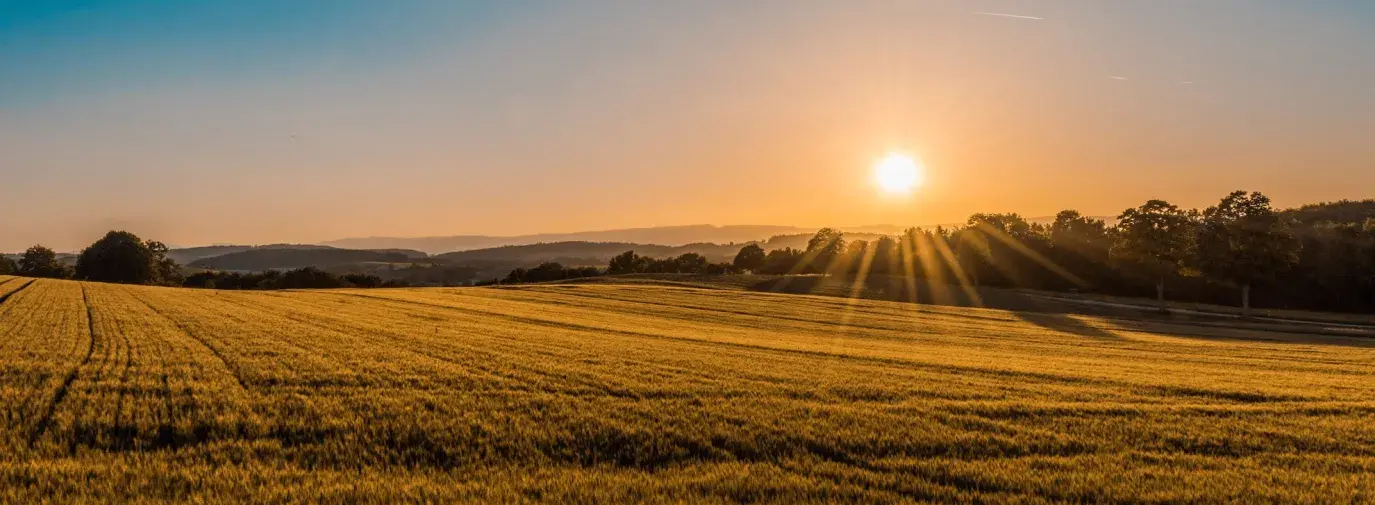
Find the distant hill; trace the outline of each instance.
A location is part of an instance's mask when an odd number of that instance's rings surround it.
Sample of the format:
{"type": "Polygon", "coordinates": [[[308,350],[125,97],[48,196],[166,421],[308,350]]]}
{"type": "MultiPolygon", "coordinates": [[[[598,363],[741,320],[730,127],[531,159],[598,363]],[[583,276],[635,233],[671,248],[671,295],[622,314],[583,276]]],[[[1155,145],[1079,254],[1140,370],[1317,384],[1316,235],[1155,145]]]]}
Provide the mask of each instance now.
{"type": "MultiPolygon", "coordinates": [[[[198,266],[193,264],[205,259],[222,257],[228,255],[251,251],[282,251],[286,250],[309,251],[344,250],[330,246],[306,244],[273,244],[257,246],[235,245],[221,245],[173,249],[168,251],[168,257],[180,264],[198,266]]],[[[400,255],[407,259],[419,259],[429,257],[425,252],[406,249],[380,249],[366,251],[386,254],[391,253],[400,255]]],[[[268,257],[272,255],[265,253],[253,255],[253,257],[268,257]]],[[[334,258],[328,252],[320,258],[334,258]]],[[[309,258],[311,255],[299,254],[300,258],[309,258]]],[[[240,261],[231,257],[231,261],[240,261]]]]}
{"type": "Polygon", "coordinates": [[[329,246],[308,244],[271,244],[267,245],[219,245],[169,249],[167,256],[183,266],[201,259],[222,256],[228,254],[252,250],[265,249],[282,250],[291,249],[308,250],[333,249],[329,246]]]}
{"type": "Polygon", "coordinates": [[[224,245],[218,245],[216,246],[210,246],[170,249],[167,254],[167,257],[182,265],[186,265],[197,260],[205,258],[218,256],[253,249],[253,246],[224,245]]]}
{"type": "Polygon", "coordinates": [[[1368,220],[1375,219],[1375,199],[1368,199],[1360,201],[1344,200],[1304,205],[1300,207],[1283,211],[1284,214],[1304,224],[1309,225],[1327,222],[1339,224],[1364,224],[1368,220]]]}
{"type": "MultiPolygon", "coordinates": [[[[70,266],[74,266],[76,262],[78,255],[73,253],[56,253],[56,259],[61,263],[70,266]]],[[[6,253],[1,255],[16,262],[24,256],[19,253],[6,253]]]]}
{"type": "MultiPolygon", "coordinates": [[[[761,247],[767,250],[790,248],[805,250],[808,242],[813,236],[812,232],[800,233],[780,235],[773,236],[760,243],[761,247]]],[[[857,240],[874,241],[886,234],[870,233],[846,232],[843,237],[847,242],[857,240]]],[[[886,236],[893,236],[897,235],[895,232],[886,236]]]]}
{"type": "Polygon", "coordinates": [[[384,250],[380,251],[343,249],[328,247],[300,248],[276,248],[260,247],[196,260],[189,263],[190,267],[236,271],[258,271],[278,269],[291,269],[309,266],[325,268],[349,264],[372,262],[403,263],[426,257],[423,252],[407,250],[384,250]]]}
{"type": "Polygon", "coordinates": [[[610,230],[567,233],[551,233],[515,236],[494,236],[472,235],[409,238],[387,237],[350,238],[326,242],[324,244],[337,247],[359,249],[405,248],[423,251],[433,254],[506,246],[567,242],[616,242],[673,246],[697,243],[737,243],[761,240],[773,235],[788,233],[800,233],[814,230],[790,226],[756,225],[725,226],[699,225],[610,230]]]}
{"type": "MultiPolygon", "coordinates": [[[[649,244],[668,246],[711,243],[716,244],[739,244],[764,241],[776,236],[811,235],[818,228],[774,225],[687,225],[563,233],[551,233],[511,236],[465,235],[409,238],[388,237],[347,238],[322,243],[330,246],[353,249],[377,249],[398,248],[418,250],[434,254],[512,246],[557,243],[604,243],[649,244]]],[[[838,227],[854,238],[870,240],[883,235],[897,235],[910,226],[880,225],[838,227]]],[[[1050,223],[1055,217],[1028,218],[1029,222],[1050,223]]],[[[1113,224],[1117,220],[1110,216],[1094,216],[1113,224]]],[[[932,228],[937,225],[919,225],[924,228],[932,228]]]]}
{"type": "Polygon", "coordinates": [[[713,261],[730,261],[743,245],[739,244],[726,245],[716,244],[690,244],[675,246],[613,242],[566,241],[562,242],[506,246],[441,254],[433,257],[451,264],[469,264],[477,262],[510,262],[518,266],[571,258],[603,264],[612,257],[633,249],[638,255],[654,257],[669,257],[689,253],[697,253],[713,261]]]}

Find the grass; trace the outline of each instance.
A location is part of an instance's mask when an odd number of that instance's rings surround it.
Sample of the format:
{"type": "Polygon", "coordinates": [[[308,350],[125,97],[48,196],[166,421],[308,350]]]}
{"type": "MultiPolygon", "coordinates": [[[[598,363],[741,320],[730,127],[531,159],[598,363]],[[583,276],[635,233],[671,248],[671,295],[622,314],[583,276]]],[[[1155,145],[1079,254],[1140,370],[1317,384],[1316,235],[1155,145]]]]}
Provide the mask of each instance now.
{"type": "Polygon", "coordinates": [[[1349,503],[1375,500],[1375,340],[1204,327],[1166,322],[660,285],[600,283],[484,288],[278,292],[223,292],[0,278],[0,502],[302,502],[390,503],[399,501],[718,502],[1220,503],[1245,502],[1349,503]]]}

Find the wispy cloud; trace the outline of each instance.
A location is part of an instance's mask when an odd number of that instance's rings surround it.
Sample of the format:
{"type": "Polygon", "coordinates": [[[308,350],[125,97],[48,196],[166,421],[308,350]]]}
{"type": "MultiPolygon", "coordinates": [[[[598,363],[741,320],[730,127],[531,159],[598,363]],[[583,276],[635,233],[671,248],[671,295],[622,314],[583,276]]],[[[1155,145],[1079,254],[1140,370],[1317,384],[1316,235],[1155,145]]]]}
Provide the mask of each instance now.
{"type": "Polygon", "coordinates": [[[1039,17],[1006,13],[986,12],[973,12],[977,15],[992,16],[1014,18],[1019,19],[1038,20],[1042,20],[1045,18],[1039,17]]]}
{"type": "Polygon", "coordinates": [[[1125,77],[1119,76],[1113,76],[1111,74],[1108,78],[1116,80],[1120,80],[1124,81],[1129,80],[1125,77]]]}
{"type": "Polygon", "coordinates": [[[1185,85],[1190,85],[1194,84],[1194,81],[1182,81],[1178,84],[1185,85]]]}

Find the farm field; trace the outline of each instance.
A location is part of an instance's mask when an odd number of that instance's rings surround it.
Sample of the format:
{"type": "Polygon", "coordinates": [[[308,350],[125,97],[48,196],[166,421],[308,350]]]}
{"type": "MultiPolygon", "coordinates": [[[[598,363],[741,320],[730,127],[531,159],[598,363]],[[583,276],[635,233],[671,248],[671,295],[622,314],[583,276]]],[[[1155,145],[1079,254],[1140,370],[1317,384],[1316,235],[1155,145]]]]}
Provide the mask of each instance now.
{"type": "Polygon", "coordinates": [[[0,277],[0,502],[389,502],[406,501],[690,502],[1245,503],[1346,503],[1375,501],[1375,339],[1268,332],[1150,321],[663,285],[599,283],[483,288],[253,292],[175,289],[0,277]]]}

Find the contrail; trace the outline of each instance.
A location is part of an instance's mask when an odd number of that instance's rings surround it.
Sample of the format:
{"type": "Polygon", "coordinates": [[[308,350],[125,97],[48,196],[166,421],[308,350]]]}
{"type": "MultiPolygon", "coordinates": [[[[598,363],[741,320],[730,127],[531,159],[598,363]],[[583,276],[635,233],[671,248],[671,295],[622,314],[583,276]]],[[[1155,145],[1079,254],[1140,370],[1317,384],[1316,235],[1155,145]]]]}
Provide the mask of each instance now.
{"type": "Polygon", "coordinates": [[[1036,20],[1042,20],[1045,18],[1030,16],[1013,14],[1005,13],[983,12],[974,12],[974,14],[981,15],[990,16],[1005,17],[1021,19],[1036,20]]]}
{"type": "Polygon", "coordinates": [[[1125,77],[1117,76],[1108,76],[1108,78],[1116,80],[1120,80],[1124,81],[1129,80],[1125,77]]]}

